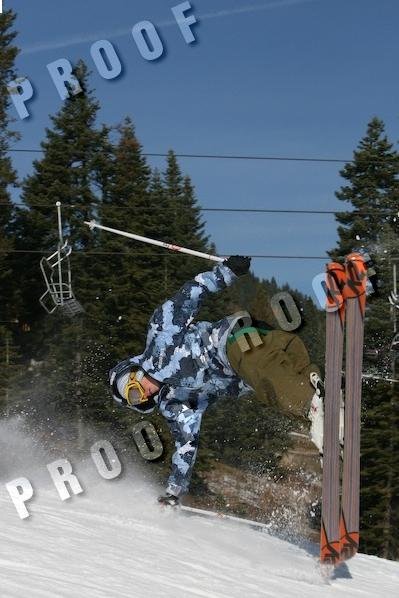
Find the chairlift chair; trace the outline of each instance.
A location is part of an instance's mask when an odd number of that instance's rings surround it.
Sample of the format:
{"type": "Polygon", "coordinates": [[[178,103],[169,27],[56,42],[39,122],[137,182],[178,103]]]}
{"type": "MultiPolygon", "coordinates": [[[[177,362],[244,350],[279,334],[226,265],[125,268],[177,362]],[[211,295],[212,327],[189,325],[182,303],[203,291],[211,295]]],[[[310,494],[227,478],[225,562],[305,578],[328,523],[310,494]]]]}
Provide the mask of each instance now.
{"type": "Polygon", "coordinates": [[[47,313],[52,314],[58,308],[65,315],[69,317],[73,317],[83,312],[83,308],[74,295],[71,282],[71,267],[69,258],[72,252],[72,247],[63,239],[61,213],[61,202],[56,202],[58,220],[59,242],[57,250],[47,258],[42,258],[40,262],[40,266],[46,285],[46,291],[38,300],[47,313]]]}

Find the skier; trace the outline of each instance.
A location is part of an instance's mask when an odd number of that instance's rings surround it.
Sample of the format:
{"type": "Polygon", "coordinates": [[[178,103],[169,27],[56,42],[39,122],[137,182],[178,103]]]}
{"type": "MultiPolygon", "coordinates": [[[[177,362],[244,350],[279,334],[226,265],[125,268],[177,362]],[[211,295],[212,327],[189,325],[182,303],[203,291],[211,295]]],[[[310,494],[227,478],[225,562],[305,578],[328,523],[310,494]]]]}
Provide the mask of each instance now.
{"type": "Polygon", "coordinates": [[[208,406],[222,396],[240,396],[255,391],[259,399],[273,405],[294,417],[298,424],[297,430],[293,432],[290,462],[295,464],[295,459],[317,461],[322,450],[323,418],[322,387],[317,367],[310,364],[308,353],[301,340],[294,334],[272,329],[262,322],[252,321],[251,325],[237,331],[243,311],[214,323],[193,321],[208,294],[219,292],[249,271],[250,257],[232,256],[209,271],[199,274],[192,281],[185,283],[175,296],[167,300],[154,311],[149,323],[145,350],[142,354],[123,361],[110,371],[110,382],[113,398],[119,404],[144,414],[152,412],[156,406],[167,422],[175,443],[175,451],[172,457],[172,467],[165,494],[158,499],[161,504],[175,506],[188,489],[197,453],[199,435],[202,417],[208,406]],[[239,342],[240,336],[258,334],[256,346],[243,351],[239,342]],[[309,418],[311,422],[310,436],[309,431],[309,418]]]}

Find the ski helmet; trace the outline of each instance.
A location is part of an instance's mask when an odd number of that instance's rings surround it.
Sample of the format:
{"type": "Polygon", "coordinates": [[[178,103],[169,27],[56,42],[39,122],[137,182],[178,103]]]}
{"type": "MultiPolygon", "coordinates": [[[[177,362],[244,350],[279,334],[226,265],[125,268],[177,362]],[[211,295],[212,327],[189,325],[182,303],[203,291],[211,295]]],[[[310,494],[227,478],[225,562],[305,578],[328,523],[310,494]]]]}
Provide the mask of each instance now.
{"type": "Polygon", "coordinates": [[[141,413],[150,413],[154,410],[156,403],[154,397],[146,397],[144,390],[140,383],[146,373],[144,370],[133,366],[129,359],[120,363],[110,371],[109,378],[113,399],[120,405],[137,411],[141,413]]]}

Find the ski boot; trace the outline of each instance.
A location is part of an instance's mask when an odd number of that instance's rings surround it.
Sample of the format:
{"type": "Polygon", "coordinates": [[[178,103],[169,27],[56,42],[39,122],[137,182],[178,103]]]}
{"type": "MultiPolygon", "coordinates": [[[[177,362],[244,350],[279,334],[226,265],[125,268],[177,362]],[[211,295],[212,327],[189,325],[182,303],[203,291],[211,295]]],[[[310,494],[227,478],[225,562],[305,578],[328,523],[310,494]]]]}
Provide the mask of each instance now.
{"type": "MultiPolygon", "coordinates": [[[[312,441],[318,449],[320,454],[322,465],[323,449],[324,423],[324,385],[318,374],[314,372],[310,374],[310,380],[315,389],[315,393],[312,400],[308,416],[308,418],[311,422],[310,433],[310,437],[312,441]]],[[[342,449],[344,441],[344,423],[345,415],[343,393],[341,389],[340,406],[339,440],[342,453],[342,449]]]]}
{"type": "Polygon", "coordinates": [[[321,456],[323,455],[324,418],[324,386],[318,374],[313,371],[310,375],[310,382],[315,389],[315,393],[312,398],[310,409],[308,414],[308,418],[311,422],[310,433],[310,437],[315,446],[317,447],[321,456]]]}

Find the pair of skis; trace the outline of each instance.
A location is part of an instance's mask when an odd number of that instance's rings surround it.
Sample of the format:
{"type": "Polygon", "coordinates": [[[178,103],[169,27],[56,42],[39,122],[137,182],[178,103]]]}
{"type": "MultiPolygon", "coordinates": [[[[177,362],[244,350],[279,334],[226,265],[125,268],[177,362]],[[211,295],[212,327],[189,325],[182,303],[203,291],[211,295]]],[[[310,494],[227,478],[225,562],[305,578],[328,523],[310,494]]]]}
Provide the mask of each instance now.
{"type": "Polygon", "coordinates": [[[364,259],[360,254],[352,253],[345,259],[345,264],[331,263],[327,265],[326,278],[326,351],[323,474],[322,503],[321,544],[320,556],[322,564],[335,565],[355,555],[359,545],[360,460],[360,435],[361,399],[364,323],[366,300],[367,267],[364,259]],[[343,462],[341,466],[340,424],[341,388],[344,348],[346,344],[345,367],[345,413],[343,455],[343,462]]]}

